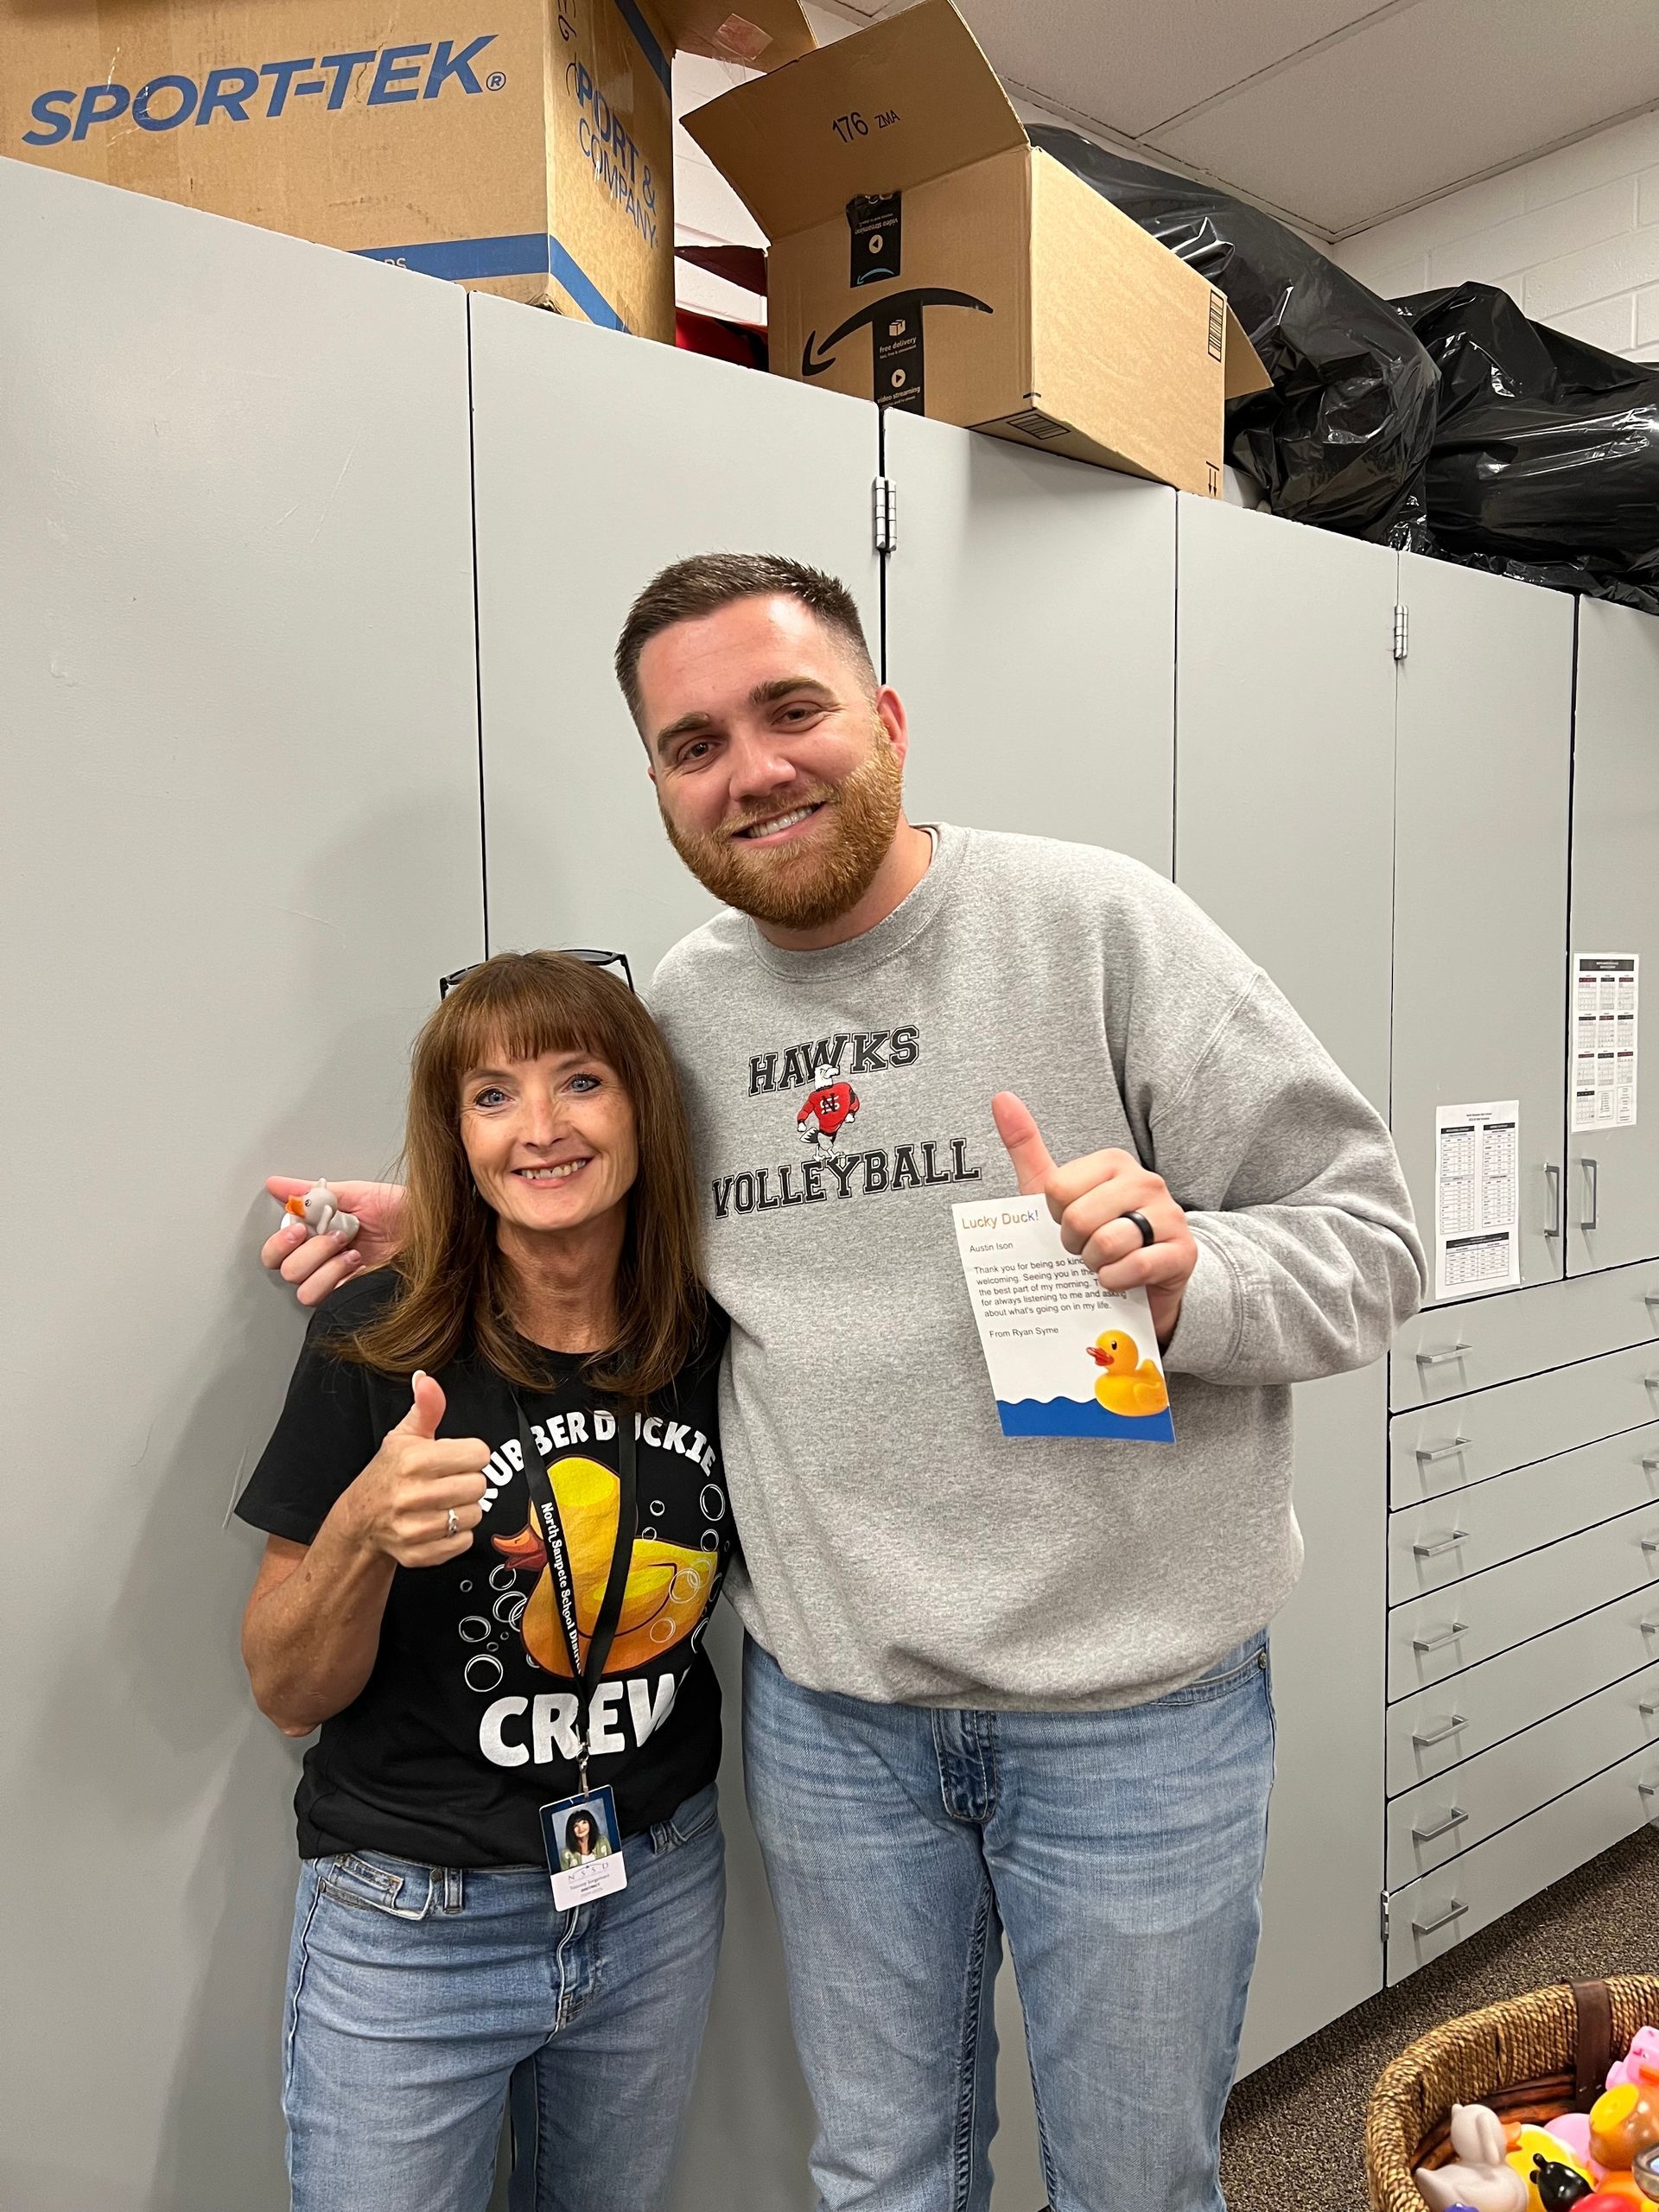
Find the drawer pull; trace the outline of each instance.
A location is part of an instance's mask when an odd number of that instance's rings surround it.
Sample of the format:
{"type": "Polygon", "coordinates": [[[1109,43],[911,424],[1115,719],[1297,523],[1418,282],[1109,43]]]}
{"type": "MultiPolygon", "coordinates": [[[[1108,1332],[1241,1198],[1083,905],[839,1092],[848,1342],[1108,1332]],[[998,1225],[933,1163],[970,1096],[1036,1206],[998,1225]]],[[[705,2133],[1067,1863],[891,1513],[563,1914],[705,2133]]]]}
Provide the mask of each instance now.
{"type": "Polygon", "coordinates": [[[1414,1841],[1420,1843],[1431,1842],[1464,1825],[1470,1817],[1466,1810],[1452,1806],[1435,1825],[1427,1827],[1412,1827],[1411,1834],[1414,1841]]]}
{"type": "MultiPolygon", "coordinates": [[[[1461,1361],[1472,1348],[1467,1344],[1459,1342],[1448,1348],[1433,1351],[1419,1351],[1415,1356],[1416,1363],[1424,1368],[1431,1368],[1461,1361]]],[[[1649,1302],[1659,1307],[1659,1292],[1656,1292],[1649,1302]]]]}
{"type": "Polygon", "coordinates": [[[1640,1632],[1645,1636],[1656,1634],[1659,1634],[1659,1615],[1649,1615],[1640,1619],[1637,1624],[1640,1632]]]}
{"type": "Polygon", "coordinates": [[[1659,1701],[1647,1700],[1638,1701],[1637,1712],[1646,1719],[1652,1719],[1659,1708],[1659,1701]]]}
{"type": "Polygon", "coordinates": [[[1413,1639],[1413,1646],[1415,1650],[1427,1653],[1444,1648],[1458,1640],[1468,1629],[1468,1624],[1460,1621],[1454,1621],[1446,1627],[1427,1637],[1416,1637],[1413,1639]]]}
{"type": "Polygon", "coordinates": [[[1562,1171],[1559,1165],[1552,1163],[1545,1165],[1544,1171],[1549,1198],[1549,1214],[1543,1234],[1549,1238],[1560,1237],[1562,1230],[1562,1171]]]}
{"type": "Polygon", "coordinates": [[[1414,1455],[1420,1465],[1427,1465],[1439,1463],[1460,1454],[1469,1446],[1471,1440],[1466,1436],[1460,1435],[1440,1446],[1416,1448],[1414,1455]]]}
{"type": "Polygon", "coordinates": [[[1643,1294],[1643,1304],[1652,1312],[1659,1312],[1659,1287],[1643,1294]]]}
{"type": "MultiPolygon", "coordinates": [[[[1455,1528],[1445,1536],[1430,1541],[1414,1543],[1413,1548],[1414,1555],[1420,1559],[1432,1559],[1456,1548],[1469,1540],[1468,1532],[1455,1528]]],[[[1659,1537],[1654,1541],[1659,1545],[1659,1537]]]]}
{"type": "Polygon", "coordinates": [[[1639,1538],[1639,1547],[1645,1554],[1651,1554],[1659,1550],[1659,1530],[1639,1538]]]}
{"type": "Polygon", "coordinates": [[[1470,1909],[1467,1904],[1454,1900],[1446,1910],[1431,1921],[1424,1923],[1414,1919],[1411,1923],[1414,1934],[1421,1937],[1429,1936],[1465,1916],[1470,1909]]]}
{"type": "Polygon", "coordinates": [[[1411,1739],[1414,1745],[1421,1748],[1430,1748],[1446,1741],[1468,1726],[1466,1717],[1454,1713],[1448,1716],[1432,1730],[1423,1732],[1414,1732],[1411,1739]]]}

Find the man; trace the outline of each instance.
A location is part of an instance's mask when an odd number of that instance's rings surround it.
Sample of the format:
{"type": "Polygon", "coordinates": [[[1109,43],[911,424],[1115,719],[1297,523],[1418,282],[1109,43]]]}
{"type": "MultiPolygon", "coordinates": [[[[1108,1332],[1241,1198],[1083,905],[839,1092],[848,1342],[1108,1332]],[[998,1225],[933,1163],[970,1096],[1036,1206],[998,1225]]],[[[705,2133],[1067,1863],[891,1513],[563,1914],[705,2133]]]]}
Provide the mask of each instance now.
{"type": "MultiPolygon", "coordinates": [[[[813,2173],[828,2212],[983,2212],[994,2117],[991,1988],[1004,1932],[1018,1972],[1054,2212],[1218,2212],[1217,2139],[1254,1955],[1272,1748],[1264,1626],[1295,1580],[1300,1548],[1290,1509],[1290,1382],[1373,1360],[1421,1294],[1422,1256],[1388,1134],[1268,980],[1170,884],[1133,861],[1093,849],[909,823],[903,813],[904,708],[876,678],[851,596],[830,577],[772,556],[709,556],[674,564],[644,590],[625,626],[616,659],[671,842],[727,910],[669,953],[652,997],[683,1071],[705,1193],[709,1284],[734,1321],[722,1394],[723,1448],[747,1567],[730,1586],[746,1626],[745,1726],[748,1792],[783,1933],[797,2037],[820,2124],[813,2173]],[[1145,1287],[1170,1379],[1174,1446],[1001,1436],[957,1255],[950,1201],[1008,1193],[1042,1192],[1066,1243],[1109,1288],[1145,1287]]],[[[343,1262],[280,1234],[268,1251],[315,1295],[343,1262]]]]}

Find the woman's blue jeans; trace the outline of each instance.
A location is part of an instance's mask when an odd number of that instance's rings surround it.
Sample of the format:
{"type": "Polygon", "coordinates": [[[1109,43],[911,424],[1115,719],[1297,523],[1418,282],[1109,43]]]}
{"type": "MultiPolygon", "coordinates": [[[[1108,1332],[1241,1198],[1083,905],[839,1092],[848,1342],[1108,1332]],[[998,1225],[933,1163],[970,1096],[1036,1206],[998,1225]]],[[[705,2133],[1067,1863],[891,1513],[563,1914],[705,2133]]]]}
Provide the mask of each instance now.
{"type": "Polygon", "coordinates": [[[812,2171],[823,2212],[983,2212],[989,2202],[995,2050],[991,1987],[1006,1934],[1024,2008],[1047,2190],[1053,2212],[1224,2212],[1217,2174],[1220,2118],[1232,2076],[1255,1945],[1273,1753],[1273,1718],[1265,1630],[1192,1686],[1149,1703],[1103,1712],[987,1712],[877,1705],[800,1688],[751,1640],[746,1651],[744,1721],[747,1787],[783,1936],[797,2043],[820,2125],[812,2171]]]}
{"type": "Polygon", "coordinates": [[[725,1873],[715,1790],[711,1784],[651,1832],[626,1841],[627,1888],[571,1912],[555,1908],[545,1867],[479,1871],[429,1867],[368,1852],[303,1862],[291,1946],[283,2036],[283,2097],[295,2212],[485,2212],[510,2080],[514,2139],[513,2212],[592,2212],[607,2204],[652,2212],[664,2202],[698,2057],[722,1925],[725,1873]]]}

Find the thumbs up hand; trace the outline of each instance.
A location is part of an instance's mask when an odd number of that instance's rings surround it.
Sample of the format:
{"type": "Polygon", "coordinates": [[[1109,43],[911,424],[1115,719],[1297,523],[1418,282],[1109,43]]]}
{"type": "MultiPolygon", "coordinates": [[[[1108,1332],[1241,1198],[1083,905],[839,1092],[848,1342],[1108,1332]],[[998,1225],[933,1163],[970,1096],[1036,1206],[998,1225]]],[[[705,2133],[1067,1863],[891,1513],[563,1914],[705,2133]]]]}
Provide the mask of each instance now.
{"type": "Polygon", "coordinates": [[[435,1378],[418,1370],[412,1378],[412,1402],[409,1413],[388,1433],[373,1460],[352,1484],[340,1503],[346,1525],[358,1544],[409,1568],[437,1565],[467,1550],[482,1515],[489,1451],[481,1440],[438,1440],[436,1432],[446,1410],[445,1393],[435,1378]]]}
{"type": "Polygon", "coordinates": [[[1029,1110],[1018,1096],[1006,1090],[992,1098],[993,1117],[1016,1174],[1021,1195],[1043,1196],[1060,1229],[1062,1244],[1094,1269],[1103,1289],[1145,1288],[1160,1345],[1166,1344],[1175,1328],[1186,1285],[1198,1262],[1198,1249],[1182,1210],[1160,1177],[1147,1169],[1128,1152],[1111,1147],[1057,1166],[1029,1110]],[[1141,1214],[1151,1230],[1153,1241],[1147,1242],[1130,1213],[1141,1214]]]}

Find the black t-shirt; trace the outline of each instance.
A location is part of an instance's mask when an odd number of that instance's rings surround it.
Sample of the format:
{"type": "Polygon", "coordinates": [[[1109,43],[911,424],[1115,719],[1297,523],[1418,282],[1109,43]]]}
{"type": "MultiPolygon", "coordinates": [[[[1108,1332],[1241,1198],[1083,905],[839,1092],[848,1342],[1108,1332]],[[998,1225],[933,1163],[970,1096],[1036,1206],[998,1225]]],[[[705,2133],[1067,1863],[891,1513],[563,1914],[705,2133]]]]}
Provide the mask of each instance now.
{"type": "MultiPolygon", "coordinates": [[[[307,1755],[296,1802],[302,1856],[372,1848],[427,1864],[487,1867],[543,1862],[538,1807],[577,1791],[575,1687],[537,1523],[531,1516],[511,1386],[470,1351],[435,1373],[448,1401],[440,1435],[481,1438],[493,1452],[485,1512],[469,1551],[438,1567],[394,1570],[372,1673],[356,1700],[326,1722],[307,1755]]],[[[716,1376],[727,1324],[717,1314],[706,1343],[638,1421],[639,1529],[622,1615],[594,1706],[589,1785],[612,1784],[623,1834],[649,1827],[715,1777],[721,1750],[720,1688],[702,1643],[734,1539],[717,1437],[716,1376]]],[[[399,1287],[394,1273],[381,1269],[342,1287],[313,1319],[276,1430],[235,1510],[242,1519],[271,1534],[306,1544],[410,1405],[410,1381],[340,1358],[333,1343],[383,1313],[399,1287]]],[[[579,1380],[580,1358],[541,1352],[550,1387],[520,1393],[554,1486],[575,1580],[583,1658],[611,1563],[620,1502],[614,1407],[579,1380]]]]}

